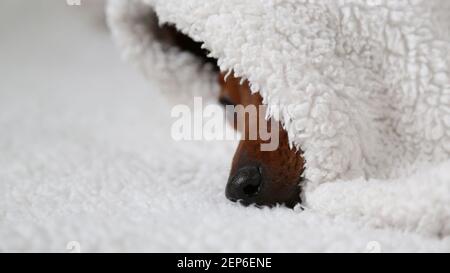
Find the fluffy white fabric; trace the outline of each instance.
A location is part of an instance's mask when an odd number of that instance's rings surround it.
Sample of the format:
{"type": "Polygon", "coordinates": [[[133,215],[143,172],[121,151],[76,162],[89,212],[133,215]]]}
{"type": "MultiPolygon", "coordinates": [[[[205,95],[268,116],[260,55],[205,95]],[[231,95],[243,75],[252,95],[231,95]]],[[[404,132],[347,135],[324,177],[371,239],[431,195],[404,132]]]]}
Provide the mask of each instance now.
{"type": "Polygon", "coordinates": [[[305,197],[309,208],[334,215],[346,215],[376,226],[391,227],[438,236],[450,235],[450,72],[450,2],[446,0],[421,1],[365,0],[316,1],[210,0],[112,0],[109,9],[109,20],[113,33],[125,56],[139,65],[150,79],[155,82],[171,97],[206,95],[214,89],[213,77],[209,68],[202,69],[196,58],[160,42],[154,34],[158,22],[173,24],[181,31],[196,40],[204,43],[223,71],[233,70],[236,76],[248,79],[254,92],[260,92],[272,116],[282,121],[292,143],[304,151],[306,184],[305,197]]]}
{"type": "MultiPolygon", "coordinates": [[[[67,251],[66,246],[71,241],[80,242],[82,252],[91,251],[246,251],[292,252],[300,251],[384,251],[450,251],[450,239],[402,231],[391,228],[374,228],[345,217],[331,217],[310,209],[304,210],[244,208],[226,200],[223,192],[235,143],[221,142],[173,142],[170,138],[170,108],[154,87],[149,88],[145,81],[131,68],[120,63],[107,31],[101,24],[101,16],[96,14],[95,1],[82,1],[81,7],[70,7],[60,0],[31,1],[25,0],[2,0],[0,4],[0,31],[2,38],[0,45],[0,160],[0,251],[67,251]]],[[[426,172],[416,178],[424,181],[423,188],[428,184],[428,176],[446,180],[449,176],[426,172]]],[[[418,200],[411,200],[408,204],[413,207],[418,200]]],[[[436,206],[426,203],[435,212],[436,206]]]]}

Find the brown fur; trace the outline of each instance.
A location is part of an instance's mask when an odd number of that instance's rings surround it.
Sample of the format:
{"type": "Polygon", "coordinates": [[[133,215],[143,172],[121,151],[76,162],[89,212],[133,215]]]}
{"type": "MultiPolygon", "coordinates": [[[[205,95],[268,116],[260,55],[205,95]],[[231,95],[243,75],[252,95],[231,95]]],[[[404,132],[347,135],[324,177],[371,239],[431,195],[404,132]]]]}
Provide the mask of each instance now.
{"type": "MultiPolygon", "coordinates": [[[[249,165],[256,165],[261,166],[261,173],[265,184],[261,193],[251,202],[260,205],[273,205],[279,203],[283,203],[291,207],[300,201],[300,177],[303,171],[304,163],[301,152],[289,147],[287,132],[280,126],[279,139],[280,143],[278,148],[274,151],[261,151],[260,145],[264,142],[260,139],[254,140],[249,140],[245,138],[240,142],[234,156],[230,174],[232,178],[240,168],[249,165]]],[[[251,104],[256,106],[262,104],[262,97],[257,93],[252,95],[247,80],[241,86],[239,78],[235,78],[231,76],[225,81],[225,75],[220,73],[219,80],[221,87],[219,99],[223,104],[230,104],[246,106],[251,104]]],[[[248,136],[249,121],[246,117],[245,128],[237,128],[236,123],[234,124],[235,128],[243,133],[243,136],[248,136]]]]}

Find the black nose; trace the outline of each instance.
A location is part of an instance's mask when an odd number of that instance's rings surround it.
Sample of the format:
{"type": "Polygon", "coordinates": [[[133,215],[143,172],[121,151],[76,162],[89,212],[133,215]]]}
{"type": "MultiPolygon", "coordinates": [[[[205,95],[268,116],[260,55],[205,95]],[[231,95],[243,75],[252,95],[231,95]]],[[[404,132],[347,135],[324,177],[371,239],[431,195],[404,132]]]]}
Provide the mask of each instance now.
{"type": "Polygon", "coordinates": [[[248,167],[249,166],[239,169],[237,172],[228,182],[226,189],[226,197],[232,201],[237,201],[239,200],[245,203],[251,203],[254,198],[258,195],[261,189],[262,179],[261,172],[259,167],[252,166],[248,167]]]}

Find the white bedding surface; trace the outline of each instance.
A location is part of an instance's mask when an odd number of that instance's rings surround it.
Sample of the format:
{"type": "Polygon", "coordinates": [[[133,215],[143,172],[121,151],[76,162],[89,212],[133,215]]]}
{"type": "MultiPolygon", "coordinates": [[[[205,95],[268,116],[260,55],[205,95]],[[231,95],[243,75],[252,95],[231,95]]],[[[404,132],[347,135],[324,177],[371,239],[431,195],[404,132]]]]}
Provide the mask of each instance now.
{"type": "Polygon", "coordinates": [[[82,251],[108,252],[112,251],[219,252],[235,251],[256,252],[293,252],[316,251],[362,252],[370,250],[390,251],[450,251],[450,238],[438,238],[386,229],[376,229],[339,217],[330,217],[308,210],[279,208],[271,209],[244,208],[225,199],[224,190],[235,142],[173,142],[170,137],[170,110],[162,99],[133,68],[120,61],[119,56],[99,15],[98,1],[82,1],[81,7],[70,7],[60,0],[6,0],[0,2],[0,152],[0,251],[68,251],[67,244],[72,241],[79,242],[82,251]]]}

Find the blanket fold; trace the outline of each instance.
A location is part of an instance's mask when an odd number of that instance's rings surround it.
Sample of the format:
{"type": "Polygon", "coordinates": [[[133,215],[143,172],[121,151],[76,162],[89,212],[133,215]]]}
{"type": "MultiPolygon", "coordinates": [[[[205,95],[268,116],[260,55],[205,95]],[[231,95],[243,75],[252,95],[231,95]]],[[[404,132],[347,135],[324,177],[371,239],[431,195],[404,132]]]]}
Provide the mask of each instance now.
{"type": "Polygon", "coordinates": [[[387,0],[292,1],[284,0],[207,0],[111,0],[108,9],[109,23],[114,37],[126,58],[137,64],[153,83],[158,85],[164,94],[179,102],[198,96],[213,98],[217,87],[214,68],[205,64],[194,55],[161,38],[160,32],[163,24],[172,25],[208,50],[222,71],[233,71],[235,76],[248,79],[253,92],[260,92],[270,116],[282,122],[291,142],[302,150],[306,162],[305,177],[307,181],[305,193],[306,206],[331,215],[344,215],[381,227],[392,227],[441,237],[450,235],[450,19],[450,1],[442,0],[395,1],[387,0]]]}

